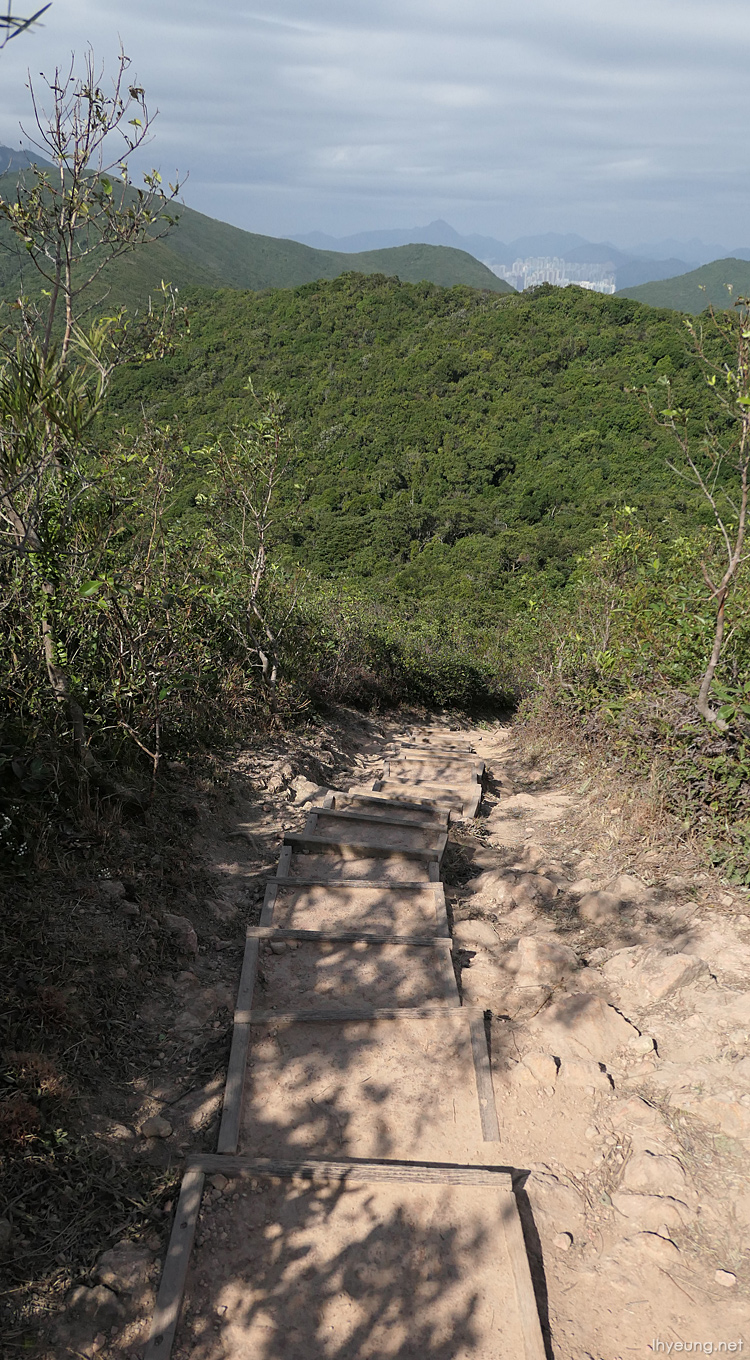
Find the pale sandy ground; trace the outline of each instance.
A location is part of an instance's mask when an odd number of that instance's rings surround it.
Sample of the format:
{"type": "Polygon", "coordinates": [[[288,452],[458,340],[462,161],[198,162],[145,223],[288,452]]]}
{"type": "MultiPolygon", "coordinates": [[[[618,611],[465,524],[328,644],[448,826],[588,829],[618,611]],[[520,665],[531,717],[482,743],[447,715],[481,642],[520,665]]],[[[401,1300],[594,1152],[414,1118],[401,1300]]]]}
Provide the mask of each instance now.
{"type": "MultiPolygon", "coordinates": [[[[502,1141],[489,1160],[514,1167],[540,1299],[555,1360],[623,1360],[692,1342],[694,1353],[721,1353],[720,1342],[750,1347],[750,1197],[746,1170],[750,1120],[750,923],[743,895],[720,885],[690,849],[654,823],[640,790],[528,741],[522,733],[498,724],[478,726],[471,734],[492,775],[478,820],[455,827],[444,868],[454,919],[454,953],[466,1001],[492,1011],[492,1058],[502,1141]]],[[[256,920],[262,876],[275,865],[282,831],[302,827],[306,810],[301,800],[319,786],[365,784],[380,769],[378,752],[402,725],[350,717],[310,738],[302,752],[292,736],[275,751],[245,752],[234,764],[234,802],[199,818],[195,860],[211,870],[216,887],[201,913],[186,901],[185,914],[197,929],[197,954],[186,939],[185,969],[168,977],[139,1023],[157,1027],[165,1036],[165,1066],[110,1137],[132,1139],[137,1155],[177,1157],[195,1145],[213,1146],[222,1080],[186,1092],[179,1082],[179,1050],[226,1024],[234,1001],[244,923],[256,920]],[[168,1131],[142,1136],[148,1116],[166,1119],[168,1131]]],[[[148,1242],[105,1259],[94,1293],[68,1310],[48,1356],[139,1356],[161,1253],[148,1242]]],[[[423,1353],[451,1360],[454,1352],[439,1317],[423,1353]]],[[[208,1191],[215,1217],[243,1192],[233,1183],[208,1191]]],[[[363,1343],[357,1355],[381,1356],[363,1343]]]]}

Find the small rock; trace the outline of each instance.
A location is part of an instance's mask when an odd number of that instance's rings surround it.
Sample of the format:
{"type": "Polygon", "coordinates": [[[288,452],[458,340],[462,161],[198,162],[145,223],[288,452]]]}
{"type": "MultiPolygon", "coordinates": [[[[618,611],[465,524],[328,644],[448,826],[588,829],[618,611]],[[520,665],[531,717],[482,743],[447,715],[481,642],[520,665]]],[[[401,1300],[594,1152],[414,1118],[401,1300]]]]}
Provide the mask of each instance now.
{"type": "Polygon", "coordinates": [[[123,1308],[114,1292],[100,1284],[94,1287],[80,1286],[73,1289],[66,1297],[66,1306],[71,1315],[81,1317],[106,1327],[113,1325],[123,1316],[123,1308]]]}
{"type": "Polygon", "coordinates": [[[630,905],[638,905],[649,900],[652,894],[649,888],[637,877],[627,874],[621,874],[605,886],[607,890],[619,898],[621,902],[630,905]]]}
{"type": "Polygon", "coordinates": [[[111,901],[115,901],[119,899],[125,898],[126,894],[125,886],[121,880],[114,879],[112,880],[101,880],[99,885],[101,893],[111,901]]]}
{"type": "Polygon", "coordinates": [[[637,990],[645,999],[660,1000],[690,983],[708,971],[705,961],[695,956],[682,953],[669,954],[655,947],[636,946],[616,951],[604,966],[602,972],[612,983],[619,983],[637,990]]]}
{"type": "Polygon", "coordinates": [[[579,901],[578,912],[581,919],[591,924],[609,924],[619,920],[621,905],[619,897],[605,891],[585,893],[579,901]]]}
{"type": "Polygon", "coordinates": [[[526,1180],[525,1187],[534,1213],[543,1223],[550,1235],[560,1232],[567,1232],[573,1239],[574,1233],[569,1230],[579,1225],[583,1228],[584,1214],[584,1202],[576,1190],[563,1182],[554,1174],[548,1170],[534,1169],[526,1180]]]}
{"type": "Polygon", "coordinates": [[[612,1006],[599,997],[583,993],[568,993],[549,1006],[539,1017],[539,1027],[545,1036],[547,1049],[558,1057],[591,1058],[605,1062],[626,1045],[637,1034],[637,1030],[612,1006]]]}
{"type": "Polygon", "coordinates": [[[691,1216],[688,1206],[681,1201],[672,1197],[655,1194],[643,1194],[624,1191],[614,1191],[611,1197],[613,1206],[623,1217],[642,1229],[657,1231],[663,1236],[669,1236],[670,1231],[684,1225],[691,1216]],[[666,1234],[661,1231],[662,1227],[666,1227],[666,1234]]]}
{"type": "Polygon", "coordinates": [[[499,869],[488,869],[468,881],[465,886],[466,891],[470,892],[479,897],[489,905],[511,906],[515,904],[514,890],[515,886],[515,876],[499,869]]]}
{"type": "Polygon", "coordinates": [[[654,1052],[656,1047],[655,1042],[650,1036],[643,1034],[639,1034],[629,1041],[628,1048],[637,1054],[646,1054],[654,1052]]]}
{"type": "Polygon", "coordinates": [[[524,872],[519,875],[513,892],[517,902],[520,902],[520,893],[526,894],[533,903],[552,901],[559,891],[556,883],[546,876],[538,873],[524,872]]]}
{"type": "Polygon", "coordinates": [[[223,1193],[229,1183],[228,1179],[224,1175],[217,1173],[209,1178],[209,1181],[213,1188],[223,1193]]]}
{"type": "Polygon", "coordinates": [[[153,1254],[148,1248],[129,1242],[123,1242],[101,1255],[96,1272],[100,1283],[120,1294],[132,1294],[148,1283],[153,1265],[153,1254]]]}
{"type": "Polygon", "coordinates": [[[554,1058],[548,1054],[534,1051],[523,1058],[523,1066],[527,1068],[537,1083],[543,1086],[552,1088],[554,1094],[554,1086],[557,1079],[557,1065],[554,1058]]]}
{"type": "Polygon", "coordinates": [[[128,900],[123,900],[120,904],[120,909],[122,916],[137,918],[140,914],[140,908],[136,903],[128,900]]]}
{"type": "Polygon", "coordinates": [[[612,1091],[613,1085],[611,1078],[606,1072],[602,1070],[602,1065],[593,1059],[570,1059],[566,1058],[561,1065],[559,1073],[559,1081],[564,1085],[571,1085],[585,1088],[588,1094],[592,1094],[596,1091],[612,1091]]]}
{"type": "Polygon", "coordinates": [[[635,1247],[647,1253],[661,1263],[666,1265],[675,1264],[680,1254],[678,1246],[669,1238],[665,1238],[654,1232],[641,1232],[632,1241],[635,1247]]]}
{"type": "Polygon", "coordinates": [[[269,944],[270,951],[275,955],[284,955],[287,951],[287,946],[285,941],[281,940],[272,940],[269,944]]]}
{"type": "Polygon", "coordinates": [[[568,1232],[559,1232],[552,1238],[552,1243],[555,1248],[560,1251],[566,1252],[573,1246],[573,1236],[568,1232]]]}
{"type": "Polygon", "coordinates": [[[165,913],[163,917],[163,923],[168,932],[176,937],[183,952],[195,956],[198,951],[198,942],[195,930],[191,922],[186,917],[169,913],[165,913]]]}
{"type": "Polygon", "coordinates": [[[604,947],[598,947],[589,954],[586,962],[588,967],[600,967],[610,958],[611,951],[604,947]]]}
{"type": "Polygon", "coordinates": [[[134,1136],[133,1132],[127,1125],[115,1122],[109,1126],[107,1131],[110,1137],[119,1141],[131,1141],[134,1136]]]}
{"type": "Polygon", "coordinates": [[[721,1285],[726,1288],[731,1288],[736,1285],[736,1276],[733,1272],[717,1269],[714,1276],[716,1283],[721,1285]]]}
{"type": "Polygon", "coordinates": [[[718,1126],[725,1135],[736,1138],[750,1139],[750,1108],[731,1094],[722,1093],[702,1095],[688,1093],[674,1092],[669,1102],[679,1108],[687,1110],[713,1126],[718,1126]]]}
{"type": "Polygon", "coordinates": [[[577,957],[573,949],[553,938],[535,935],[523,937],[518,941],[516,981],[519,986],[533,986],[545,984],[558,984],[577,969],[577,957]]]}
{"type": "Polygon", "coordinates": [[[593,880],[589,878],[581,878],[571,883],[567,890],[570,896],[582,897],[597,892],[597,886],[593,880]]]}
{"type": "Polygon", "coordinates": [[[169,1137],[172,1133],[172,1126],[167,1120],[162,1117],[157,1115],[149,1118],[141,1125],[140,1131],[143,1137],[164,1139],[169,1137]]]}
{"type": "Polygon", "coordinates": [[[294,804],[299,806],[320,796],[324,796],[328,790],[323,786],[317,784],[303,776],[299,776],[293,780],[291,786],[295,792],[294,804]]]}
{"type": "Polygon", "coordinates": [[[668,1154],[655,1153],[644,1150],[633,1155],[627,1163],[623,1178],[623,1187],[641,1193],[659,1195],[685,1201],[688,1190],[688,1182],[684,1169],[677,1158],[668,1154]]]}
{"type": "Polygon", "coordinates": [[[496,948],[500,945],[497,932],[491,923],[477,920],[465,920],[456,924],[453,935],[454,943],[459,949],[471,951],[480,948],[496,948]]]}

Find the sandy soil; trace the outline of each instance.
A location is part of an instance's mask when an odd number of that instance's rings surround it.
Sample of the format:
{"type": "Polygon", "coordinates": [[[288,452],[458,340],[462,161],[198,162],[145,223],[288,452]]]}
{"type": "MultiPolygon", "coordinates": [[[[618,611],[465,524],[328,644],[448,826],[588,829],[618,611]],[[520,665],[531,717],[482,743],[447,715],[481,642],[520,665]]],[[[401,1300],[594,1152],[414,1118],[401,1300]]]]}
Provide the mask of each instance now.
{"type": "MultiPolygon", "coordinates": [[[[466,732],[491,772],[478,819],[454,824],[443,869],[452,911],[454,960],[465,1002],[491,1012],[492,1066],[502,1141],[488,1154],[469,1112],[477,1098],[466,1033],[458,1016],[410,1036],[407,1022],[351,1023],[341,1035],[335,1090],[320,1035],[325,1026],[270,1027],[257,1037],[257,1059],[246,1100],[243,1148],[279,1153],[278,1128],[298,1156],[314,1145],[333,1155],[454,1158],[511,1166],[551,1356],[558,1360],[617,1360],[684,1347],[750,1346],[750,1193],[746,1173],[750,1120],[750,923],[745,895],[720,884],[689,846],[655,818],[643,791],[509,727],[484,725],[466,732]],[[373,1051],[389,1060],[388,1103],[367,1079],[373,1051]],[[289,1123],[289,1101],[274,1109],[283,1081],[291,1087],[298,1116],[289,1123]],[[458,1136],[448,1153],[442,1131],[450,1124],[458,1136]]],[[[267,1190],[218,1178],[207,1193],[178,1360],[224,1356],[427,1357],[436,1360],[521,1354],[492,1331],[486,1248],[476,1249],[447,1200],[411,1202],[380,1189],[372,1223],[398,1222],[394,1249],[362,1231],[363,1188],[339,1199],[329,1191],[267,1190]],[[289,1226],[264,1287],[284,1314],[264,1318],[246,1214],[273,1244],[281,1221],[289,1226]],[[390,1283],[401,1349],[387,1349],[355,1270],[390,1283]],[[444,1212],[453,1245],[476,1268],[470,1300],[464,1278],[444,1282],[444,1239],[433,1231],[444,1212]],[[432,1288],[437,1279],[462,1326],[478,1328],[465,1352],[432,1288]],[[427,1334],[414,1338],[409,1290],[435,1310],[427,1334]],[[315,1315],[317,1352],[301,1349],[303,1320],[315,1315]],[[221,1349],[225,1325],[233,1328],[234,1350],[221,1349]],[[330,1215],[330,1241],[312,1228],[330,1215]]],[[[239,972],[241,931],[258,920],[264,875],[273,871],[284,831],[303,829],[315,786],[366,787],[383,772],[383,741],[404,734],[399,723],[354,721],[317,737],[317,765],[300,774],[292,743],[271,762],[261,751],[237,757],[235,801],[198,818],[194,856],[213,884],[203,916],[186,901],[185,914],[198,930],[197,953],[187,940],[184,971],[168,975],[143,1022],[174,1040],[198,1040],[227,1023],[239,972]]],[[[355,900],[371,928],[433,931],[434,911],[429,886],[401,894],[335,886],[335,880],[377,875],[386,861],[297,854],[291,872],[334,884],[280,893],[275,923],[300,928],[347,929],[355,900]]],[[[170,1132],[137,1141],[142,1155],[180,1158],[189,1147],[211,1147],[221,1102],[221,1080],[183,1091],[167,1058],[164,1071],[124,1122],[137,1131],[147,1116],[166,1117],[170,1132]]],[[[109,1284],[121,1314],[68,1311],[50,1356],[139,1356],[155,1279],[152,1249],[148,1290],[129,1294],[115,1273],[109,1284]]],[[[261,955],[267,997],[297,978],[301,995],[328,996],[325,953],[308,948],[261,955]]],[[[426,954],[396,984],[412,997],[426,954]]],[[[382,968],[369,962],[373,996],[389,982],[382,968]]],[[[405,860],[404,881],[427,879],[405,860]]]]}

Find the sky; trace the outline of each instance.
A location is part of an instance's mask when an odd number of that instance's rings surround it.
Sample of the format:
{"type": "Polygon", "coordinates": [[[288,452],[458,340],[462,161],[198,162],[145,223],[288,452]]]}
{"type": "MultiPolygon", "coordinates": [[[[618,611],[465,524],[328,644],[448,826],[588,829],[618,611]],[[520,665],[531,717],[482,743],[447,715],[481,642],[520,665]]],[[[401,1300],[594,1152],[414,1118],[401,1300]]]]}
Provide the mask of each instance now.
{"type": "MultiPolygon", "coordinates": [[[[182,194],[187,205],[252,231],[278,236],[321,230],[336,236],[373,228],[415,226],[443,217],[461,232],[480,232],[507,241],[525,233],[570,232],[624,246],[667,237],[699,237],[731,246],[750,245],[750,83],[743,77],[750,57],[750,0],[459,0],[274,0],[266,5],[230,0],[55,0],[40,29],[12,40],[0,54],[0,143],[19,145],[19,120],[30,125],[27,67],[35,81],[90,45],[108,72],[113,71],[120,39],[158,117],[146,159],[169,177],[189,175],[182,194]]],[[[14,0],[14,12],[27,13],[35,0],[14,0]]]]}

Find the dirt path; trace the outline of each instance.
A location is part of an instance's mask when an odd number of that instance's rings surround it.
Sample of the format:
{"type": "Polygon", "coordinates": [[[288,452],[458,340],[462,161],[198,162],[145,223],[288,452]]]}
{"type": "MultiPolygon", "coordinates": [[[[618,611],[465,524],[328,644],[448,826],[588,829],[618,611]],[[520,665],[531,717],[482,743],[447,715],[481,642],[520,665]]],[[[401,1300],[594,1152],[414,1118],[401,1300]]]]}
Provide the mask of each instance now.
{"type": "Polygon", "coordinates": [[[466,846],[462,884],[453,895],[454,946],[463,965],[463,1000],[491,1009],[495,1089],[506,1158],[530,1172],[523,1185],[539,1238],[538,1265],[548,1294],[553,1355],[559,1360],[618,1360],[700,1342],[704,1353],[750,1345],[750,1187],[747,1180],[747,1141],[750,1136],[750,926],[743,899],[724,892],[684,854],[650,844],[648,823],[629,827],[610,785],[568,777],[564,782],[530,767],[524,745],[510,729],[477,745],[495,776],[480,817],[483,846],[466,846]]]}
{"type": "MultiPolygon", "coordinates": [[[[750,1189],[745,1175],[750,1125],[750,925],[743,896],[722,890],[706,871],[672,846],[654,846],[637,801],[570,764],[555,774],[514,730],[496,725],[463,731],[489,769],[477,820],[454,822],[443,866],[463,1006],[491,1012],[491,1060],[501,1141],[489,1151],[466,1126],[461,1161],[512,1167],[551,1355],[558,1360],[622,1360],[690,1343],[708,1354],[750,1345],[750,1189]]],[[[381,771],[382,742],[405,735],[399,724],[362,722],[321,735],[300,754],[291,744],[274,759],[248,755],[237,759],[235,806],[198,820],[195,857],[214,884],[201,916],[187,901],[182,925],[187,968],[166,980],[149,1022],[164,1030],[167,1069],[170,1046],[225,1033],[239,975],[238,933],[260,922],[265,881],[281,851],[281,830],[300,832],[327,788],[365,788],[381,771]]],[[[282,1187],[241,1186],[219,1176],[207,1191],[205,1296],[222,1309],[210,1254],[225,1263],[237,1248],[238,1204],[272,1244],[274,1223],[287,1214],[296,1261],[311,1251],[310,1223],[331,1220],[331,1258],[323,1262],[332,1334],[320,1357],[407,1355],[389,1348],[364,1304],[368,1280],[393,1278],[405,1242],[416,1251],[420,1232],[429,1267],[412,1280],[421,1289],[433,1275],[449,1293],[444,1248],[424,1231],[444,1217],[458,1251],[462,1228],[455,1204],[422,1197],[391,1256],[376,1233],[366,1260],[347,1254],[347,1212],[331,1183],[286,1199],[282,1187]],[[345,1316],[336,1308],[343,1281],[359,1310],[345,1316]]],[[[342,999],[348,986],[366,987],[369,1000],[412,1007],[423,986],[439,1002],[441,965],[426,967],[424,953],[407,965],[401,944],[364,971],[340,941],[330,950],[261,947],[261,984],[270,1010],[294,982],[299,1004],[342,999]]],[[[304,1041],[298,1055],[298,1088],[311,1098],[301,1108],[294,1155],[307,1155],[313,1138],[328,1156],[454,1158],[435,1135],[441,1121],[418,1117],[405,1089],[403,1106],[410,1151],[383,1122],[373,1082],[371,1112],[341,1109],[312,1068],[304,1041]]],[[[124,1247],[109,1253],[98,1288],[106,1293],[60,1330],[55,1355],[141,1356],[145,1315],[153,1300],[155,1249],[124,1247]]],[[[171,1067],[143,1098],[137,1121],[145,1155],[179,1158],[190,1149],[216,1147],[224,1072],[192,1091],[181,1090],[171,1067]]],[[[429,893],[407,887],[388,903],[373,889],[366,907],[374,930],[433,930],[429,893]]],[[[471,1354],[466,1327],[453,1338],[440,1310],[413,1353],[447,1360],[471,1354]]],[[[255,1113],[245,1108],[241,1149],[257,1152],[278,1083],[271,1081],[255,1113]]],[[[222,1329],[214,1316],[184,1344],[184,1356],[245,1354],[215,1348],[222,1329]]],[[[347,885],[324,892],[326,928],[345,930],[352,909],[347,885]]],[[[431,1099],[440,1108],[452,1062],[446,1050],[428,1044],[423,1066],[438,1077],[431,1099]]],[[[304,1355],[305,1279],[303,1268],[285,1360],[304,1355]]],[[[291,930],[302,925],[299,898],[286,894],[277,920],[291,930]]],[[[469,1301],[456,1285],[454,1314],[467,1324],[469,1301]]],[[[260,1316],[257,1348],[274,1318],[260,1316]]],[[[394,1189],[383,1188],[374,1223],[394,1189]]],[[[394,1077],[404,1059],[395,1051],[390,1064],[394,1077]]],[[[369,1049],[358,1037],[358,1062],[369,1049]]],[[[477,1256],[477,1289],[485,1268],[477,1256]]],[[[316,905],[313,885],[304,912],[316,905]]]]}

